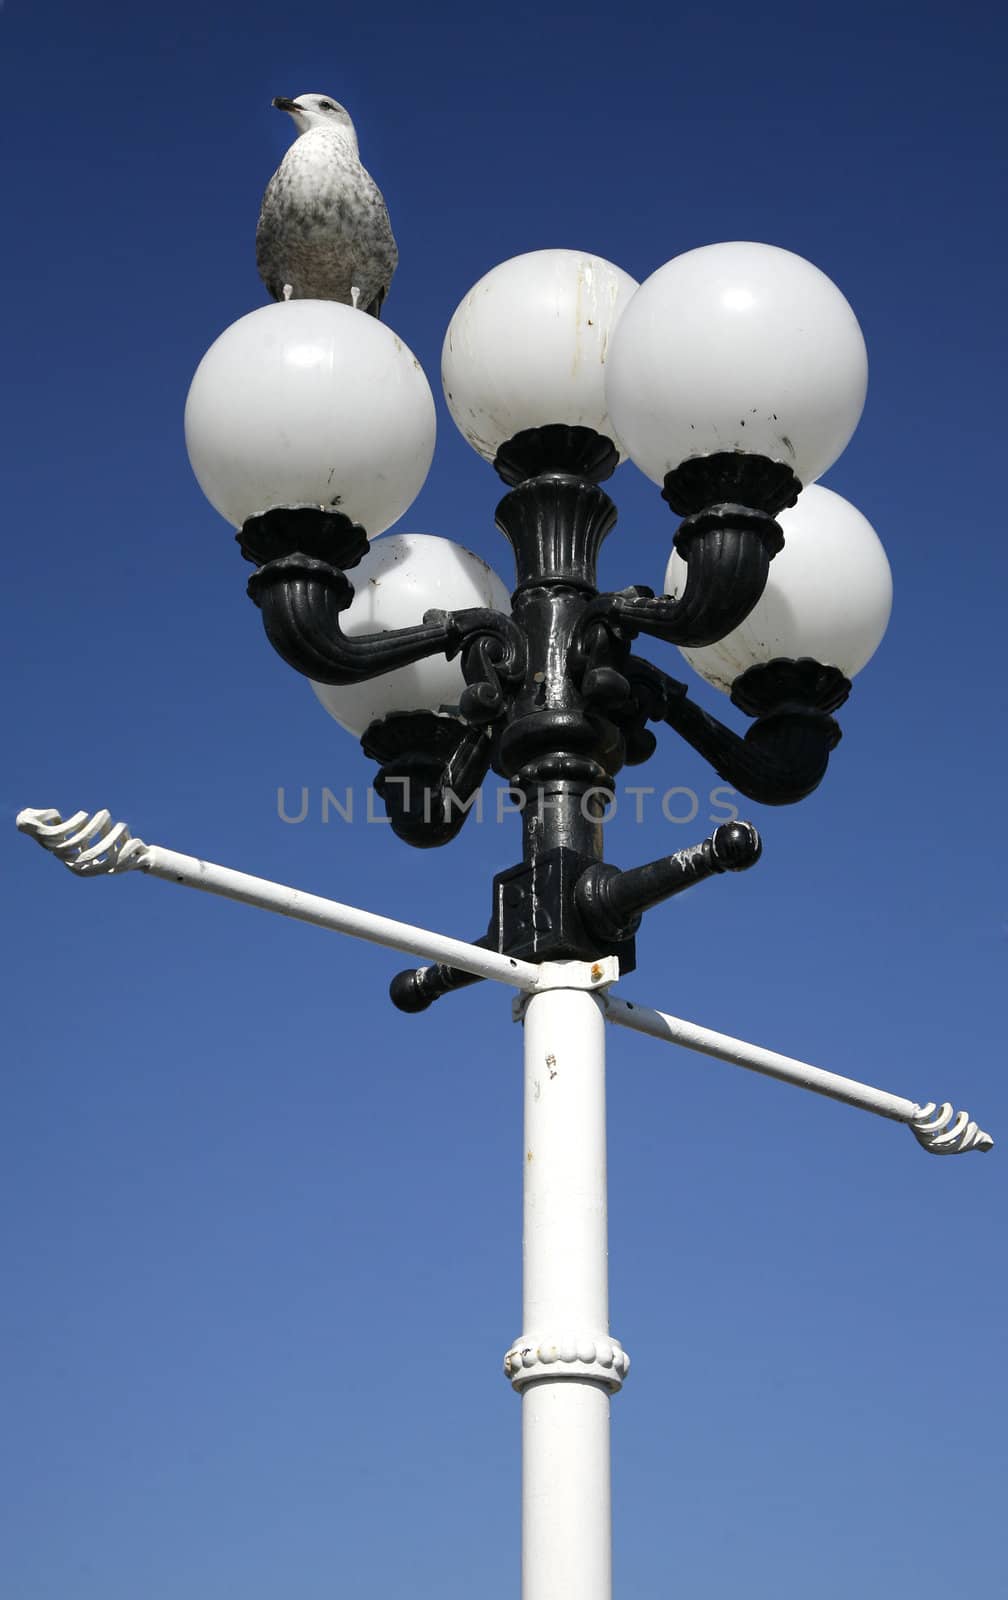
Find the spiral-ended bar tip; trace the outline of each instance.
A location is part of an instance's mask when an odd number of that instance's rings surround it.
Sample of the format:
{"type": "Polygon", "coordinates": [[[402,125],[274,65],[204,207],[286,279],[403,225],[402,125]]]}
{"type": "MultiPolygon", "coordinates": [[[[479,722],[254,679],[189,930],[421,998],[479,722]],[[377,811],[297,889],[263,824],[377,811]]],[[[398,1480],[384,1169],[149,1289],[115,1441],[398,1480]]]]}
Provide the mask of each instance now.
{"type": "Polygon", "coordinates": [[[74,873],[81,876],[96,876],[125,871],[141,866],[147,847],[143,841],[132,838],[126,823],[112,823],[110,814],[106,809],[90,815],[82,810],[64,821],[56,809],[24,809],[16,817],[16,826],[61,860],[74,873]]]}
{"type": "Polygon", "coordinates": [[[973,1150],[985,1153],[994,1147],[993,1137],[981,1130],[966,1111],[956,1112],[950,1102],[940,1105],[930,1102],[918,1109],[908,1125],[924,1150],[934,1154],[964,1153],[973,1150]]]}

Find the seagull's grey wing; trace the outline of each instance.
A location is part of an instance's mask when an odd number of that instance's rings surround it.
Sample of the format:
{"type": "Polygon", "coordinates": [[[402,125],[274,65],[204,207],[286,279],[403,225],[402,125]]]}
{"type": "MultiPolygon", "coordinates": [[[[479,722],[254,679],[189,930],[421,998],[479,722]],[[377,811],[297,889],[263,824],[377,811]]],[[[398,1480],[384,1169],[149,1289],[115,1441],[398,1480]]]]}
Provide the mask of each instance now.
{"type": "Polygon", "coordinates": [[[361,206],[357,231],[357,246],[362,263],[366,263],[366,277],[372,293],[363,309],[378,317],[398,263],[398,251],[385,201],[380,189],[366,170],[362,168],[361,206]]]}
{"type": "Polygon", "coordinates": [[[259,274],[270,296],[277,301],[282,300],[285,281],[282,264],[284,253],[285,225],[283,210],[277,190],[278,171],[271,180],[265,192],[258,221],[256,235],[256,258],[259,274]]]}

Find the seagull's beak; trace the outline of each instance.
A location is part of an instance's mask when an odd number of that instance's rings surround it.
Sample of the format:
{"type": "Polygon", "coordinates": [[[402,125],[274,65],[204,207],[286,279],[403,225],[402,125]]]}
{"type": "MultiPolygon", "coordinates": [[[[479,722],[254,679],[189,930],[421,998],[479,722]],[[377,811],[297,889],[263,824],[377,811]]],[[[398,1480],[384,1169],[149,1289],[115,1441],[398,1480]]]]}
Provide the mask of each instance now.
{"type": "Polygon", "coordinates": [[[296,113],[303,109],[293,99],[285,97],[275,97],[272,101],[272,106],[285,112],[290,113],[296,113]]]}

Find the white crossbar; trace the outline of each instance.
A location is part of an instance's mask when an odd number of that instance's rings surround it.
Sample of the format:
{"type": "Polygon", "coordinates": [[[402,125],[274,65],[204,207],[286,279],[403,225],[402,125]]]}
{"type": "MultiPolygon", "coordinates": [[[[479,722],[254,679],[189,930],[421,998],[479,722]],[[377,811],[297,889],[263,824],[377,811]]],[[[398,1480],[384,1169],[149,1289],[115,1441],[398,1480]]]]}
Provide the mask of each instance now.
{"type": "Polygon", "coordinates": [[[646,1007],[604,993],[620,974],[614,956],[593,962],[530,963],[478,946],[135,839],[124,823],[112,823],[109,811],[78,813],[65,821],[56,810],[23,810],[16,824],[79,876],[96,876],[136,870],[452,967],[531,993],[563,987],[602,993],[609,1022],[698,1051],[908,1125],[923,1148],[936,1155],[991,1150],[994,1141],[964,1111],[956,1112],[950,1103],[924,1105],[646,1007]]]}
{"type": "Polygon", "coordinates": [[[557,971],[428,930],[133,838],[125,824],[111,822],[110,812],[77,813],[65,822],[55,810],[24,810],[17,816],[17,827],[55,855],[77,876],[92,877],[137,870],[172,883],[181,884],[452,967],[532,993],[547,987],[600,989],[618,977],[618,963],[612,958],[593,963],[568,962],[559,982],[557,971]]]}
{"type": "Polygon", "coordinates": [[[604,1004],[609,1022],[702,1053],[887,1118],[908,1124],[923,1147],[933,1154],[960,1153],[970,1149],[986,1152],[993,1147],[993,1137],[979,1129],[966,1112],[955,1112],[948,1102],[939,1107],[932,1101],[923,1106],[911,1100],[654,1009],[608,995],[604,1004]]]}

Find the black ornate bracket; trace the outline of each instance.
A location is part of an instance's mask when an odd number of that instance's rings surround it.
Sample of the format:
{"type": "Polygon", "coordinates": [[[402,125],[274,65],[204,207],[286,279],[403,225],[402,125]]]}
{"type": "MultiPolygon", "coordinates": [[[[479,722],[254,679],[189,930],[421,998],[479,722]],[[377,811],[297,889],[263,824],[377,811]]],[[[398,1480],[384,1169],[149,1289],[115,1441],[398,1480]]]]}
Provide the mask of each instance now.
{"type": "Polygon", "coordinates": [[[665,477],[663,497],[683,518],[673,544],[688,566],[684,593],[675,599],[640,588],[598,598],[586,613],[583,625],[587,630],[600,620],[632,639],[639,631],[679,646],[700,646],[716,642],[744,621],[764,592],[773,556],[783,547],[784,537],[775,515],[796,501],[801,485],[788,466],[757,455],[723,452],[689,460],[665,477]]]}
{"type": "Polygon", "coordinates": [[[322,561],[342,571],[356,566],[367,552],[369,541],[365,529],[342,513],[313,506],[283,506],[248,519],[235,536],[244,557],[258,568],[278,559],[297,554],[322,561]]]}
{"type": "Polygon", "coordinates": [[[598,484],[612,476],[619,461],[619,454],[613,441],[584,426],[555,424],[521,431],[500,446],[493,465],[501,479],[511,487],[542,476],[560,473],[598,484]]]}
{"type": "MultiPolygon", "coordinates": [[[[615,505],[601,486],[618,464],[617,445],[588,428],[558,425],[524,431],[502,445],[493,465],[509,489],[497,508],[496,523],[513,548],[516,572],[511,615],[492,610],[430,611],[412,627],[360,636],[344,634],[340,619],[354,598],[350,573],[369,548],[366,532],[342,514],[315,507],[278,507],[247,522],[238,537],[243,553],[257,568],[248,585],[274,649],[296,670],[322,684],[351,685],[435,655],[459,657],[466,686],[452,715],[404,710],[371,725],[361,743],[380,769],[376,783],[397,836],[418,847],[443,845],[459,833],[491,768],[511,786],[523,812],[524,860],[494,879],[494,909],[485,943],[532,960],[617,954],[624,971],[633,965],[633,935],[643,909],[690,883],[755,861],[759,844],[749,826],[624,874],[602,862],[602,817],[620,767],[648,760],[657,745],[649,724],[664,722],[688,741],[733,788],[763,803],[778,805],[801,799],[819,784],[840,734],[832,715],[850,687],[838,671],[812,662],[773,662],[745,673],[733,687],[733,700],[754,722],[743,738],[689,701],[684,686],[631,653],[638,634],[689,647],[715,643],[746,618],[764,590],[771,561],[784,542],[777,517],[802,488],[787,464],[734,451],[687,460],[666,478],[662,496],[682,520],[674,540],[688,571],[681,596],[657,596],[642,586],[600,595],[595,575],[600,547],[617,520],[615,505]]],[[[467,980],[458,974],[431,968],[435,976],[403,975],[398,1002],[420,1005],[467,980]]]]}
{"type": "Polygon", "coordinates": [[[306,507],[278,508],[248,521],[237,536],[247,559],[262,562],[247,584],[249,596],[260,609],[269,642],[289,665],[315,681],[339,686],[361,682],[434,655],[461,656],[470,688],[464,713],[497,715],[504,702],[504,686],[520,679],[524,667],[525,639],[508,615],[487,608],[449,613],[432,610],[418,626],[350,637],[342,632],[340,614],[351,605],[354,591],[345,569],[358,563],[369,547],[364,530],[342,515],[306,507]]]}
{"type": "Polygon", "coordinates": [[[727,783],[752,800],[774,806],[794,803],[814,792],[826,774],[830,754],[841,739],[841,730],[830,713],[846,701],[851,684],[837,669],[809,660],[780,660],[750,669],[733,684],[732,701],[755,721],[743,737],[690,700],[684,684],[665,675],[650,663],[632,656],[629,671],[634,696],[630,710],[638,736],[652,737],[643,727],[647,721],[666,723],[697,751],[727,783]]]}
{"type": "Polygon", "coordinates": [[[408,844],[423,848],[439,846],[452,840],[462,828],[490,766],[491,739],[483,728],[471,726],[454,717],[421,711],[390,715],[369,725],[361,741],[364,754],[381,765],[373,787],[384,803],[394,832],[408,844]]]}
{"type": "MultiPolygon", "coordinates": [[[[591,862],[562,847],[500,874],[494,879],[494,909],[488,933],[477,943],[530,961],[617,956],[624,975],[635,965],[634,937],[645,910],[714,875],[748,869],[759,859],[762,847],[758,832],[748,823],[722,824],[707,841],[627,872],[601,862],[591,862]]],[[[390,983],[390,997],[399,1010],[421,1012],[442,995],[479,980],[475,976],[443,964],[400,972],[390,983]]]]}

